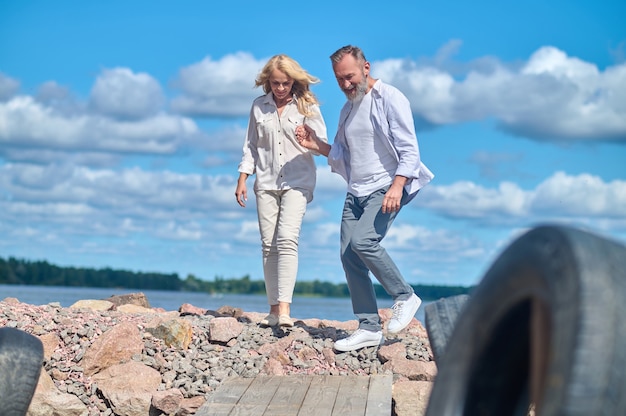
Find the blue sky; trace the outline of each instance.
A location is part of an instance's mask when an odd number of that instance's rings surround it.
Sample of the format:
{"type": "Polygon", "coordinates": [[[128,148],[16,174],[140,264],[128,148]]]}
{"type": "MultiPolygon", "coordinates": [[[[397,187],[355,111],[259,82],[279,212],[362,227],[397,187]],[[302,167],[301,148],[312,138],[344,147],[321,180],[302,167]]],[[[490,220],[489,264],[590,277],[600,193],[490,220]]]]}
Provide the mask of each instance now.
{"type": "MultiPolygon", "coordinates": [[[[102,267],[192,275],[210,280],[217,276],[262,279],[261,256],[254,200],[244,210],[235,203],[234,189],[251,100],[263,92],[252,87],[259,70],[272,54],[287,53],[323,82],[314,86],[332,141],[345,97],[336,86],[328,56],[338,48],[349,43],[361,46],[372,65],[372,75],[400,88],[412,102],[422,159],[437,176],[410,205],[403,209],[385,242],[410,284],[475,285],[503,248],[528,228],[541,223],[558,223],[583,228],[626,244],[626,26],[624,1],[460,1],[379,3],[296,2],[120,1],[36,1],[0,1],[0,256],[42,260],[65,266],[102,267]]],[[[345,281],[338,255],[339,224],[346,184],[318,157],[318,185],[306,215],[300,242],[300,280],[345,281]]]]}

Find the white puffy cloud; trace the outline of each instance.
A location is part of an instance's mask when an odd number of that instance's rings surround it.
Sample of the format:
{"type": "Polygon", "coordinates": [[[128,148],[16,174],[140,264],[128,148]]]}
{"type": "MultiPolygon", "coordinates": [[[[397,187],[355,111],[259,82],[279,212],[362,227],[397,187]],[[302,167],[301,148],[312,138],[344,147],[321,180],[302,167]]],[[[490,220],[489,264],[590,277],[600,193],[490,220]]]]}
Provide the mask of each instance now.
{"type": "Polygon", "coordinates": [[[0,188],[2,192],[0,207],[0,228],[10,225],[9,229],[23,234],[24,226],[38,233],[37,238],[40,242],[44,232],[63,240],[88,235],[93,239],[128,236],[156,238],[160,240],[179,240],[183,241],[212,240],[215,235],[234,235],[240,221],[256,222],[256,211],[252,209],[237,211],[233,195],[235,183],[232,177],[185,174],[168,171],[149,171],[138,168],[115,170],[63,165],[42,166],[25,164],[5,164],[0,167],[0,188]]]}
{"type": "Polygon", "coordinates": [[[144,73],[135,73],[127,68],[115,68],[113,69],[105,69],[98,77],[91,91],[89,105],[98,113],[115,118],[135,120],[153,116],[160,110],[164,102],[163,92],[158,82],[151,75],[144,73]]]}
{"type": "Polygon", "coordinates": [[[48,149],[142,153],[170,153],[176,151],[178,140],[197,133],[197,126],[192,120],[178,116],[161,113],[139,120],[118,120],[88,113],[77,114],[69,116],[58,111],[54,107],[45,105],[36,101],[30,96],[17,96],[6,102],[0,103],[0,143],[19,147],[30,146],[48,149]]]}
{"type": "Polygon", "coordinates": [[[494,118],[501,128],[515,134],[539,140],[569,141],[576,140],[609,140],[626,141],[626,63],[617,64],[601,70],[596,65],[568,55],[555,47],[547,46],[539,49],[522,65],[508,65],[493,58],[478,60],[461,74],[448,70],[444,63],[420,63],[409,60],[390,60],[373,63],[373,74],[401,89],[410,100],[416,117],[434,125],[447,124],[494,118]]]}
{"type": "Polygon", "coordinates": [[[508,221],[516,221],[520,218],[536,219],[555,218],[584,219],[593,218],[597,220],[616,221],[615,225],[623,224],[626,219],[626,180],[614,180],[606,183],[599,177],[591,174],[569,175],[563,172],[556,172],[532,190],[524,190],[519,185],[509,182],[503,182],[496,188],[490,189],[471,182],[463,181],[444,186],[429,185],[423,192],[428,196],[417,200],[420,206],[427,207],[446,216],[462,219],[477,219],[484,223],[502,223],[508,221]]]}
{"type": "Polygon", "coordinates": [[[259,72],[267,60],[256,60],[252,55],[242,52],[224,56],[222,59],[215,61],[208,57],[199,62],[181,69],[174,85],[182,91],[182,95],[172,99],[171,106],[173,110],[184,114],[196,116],[244,116],[249,113],[252,100],[265,92],[261,89],[254,88],[254,82],[259,72]]]}
{"type": "Polygon", "coordinates": [[[605,217],[626,220],[626,180],[616,180],[606,183],[600,177],[589,174],[583,174],[571,177],[563,172],[557,172],[539,185],[530,196],[531,207],[533,212],[539,214],[554,212],[569,216],[592,217],[605,217]]]}
{"type": "Polygon", "coordinates": [[[36,97],[38,101],[45,103],[52,103],[60,101],[67,100],[70,94],[68,89],[65,87],[60,85],[54,81],[49,81],[42,84],[38,89],[36,97]]]}
{"type": "Polygon", "coordinates": [[[8,76],[0,72],[0,101],[6,100],[14,95],[18,92],[20,85],[19,81],[8,76]]]}

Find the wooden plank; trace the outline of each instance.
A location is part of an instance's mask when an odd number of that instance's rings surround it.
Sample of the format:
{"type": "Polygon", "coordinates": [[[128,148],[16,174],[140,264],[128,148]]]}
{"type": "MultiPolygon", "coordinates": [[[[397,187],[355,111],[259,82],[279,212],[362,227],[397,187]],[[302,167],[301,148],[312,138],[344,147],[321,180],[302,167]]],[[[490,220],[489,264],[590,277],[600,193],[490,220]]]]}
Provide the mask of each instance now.
{"type": "Polygon", "coordinates": [[[331,416],[341,381],[343,377],[337,376],[324,375],[322,376],[316,376],[311,380],[307,394],[297,415],[300,416],[331,416]]]}
{"type": "Polygon", "coordinates": [[[219,387],[197,411],[195,416],[228,416],[236,404],[252,382],[253,378],[238,378],[227,379],[219,387]]]}
{"type": "Polygon", "coordinates": [[[393,375],[377,375],[375,376],[370,376],[366,409],[365,416],[390,416],[392,407],[392,391],[393,375]]]}
{"type": "Polygon", "coordinates": [[[242,378],[238,377],[229,379],[223,382],[215,392],[209,397],[208,402],[221,403],[237,403],[246,390],[247,390],[254,379],[252,378],[242,378]]]}
{"type": "Polygon", "coordinates": [[[242,396],[231,413],[232,416],[260,416],[264,415],[266,409],[276,392],[281,382],[281,378],[276,376],[257,376],[242,396]]]}
{"type": "Polygon", "coordinates": [[[234,407],[229,416],[262,416],[266,415],[265,411],[267,406],[266,404],[239,404],[234,407]]]}
{"type": "Polygon", "coordinates": [[[339,387],[332,415],[335,416],[361,416],[365,415],[369,382],[369,377],[365,376],[356,376],[352,377],[344,377],[339,387]]]}
{"type": "Polygon", "coordinates": [[[281,382],[281,377],[275,376],[256,376],[239,400],[239,404],[262,403],[268,404],[278,388],[281,382]]]}
{"type": "Polygon", "coordinates": [[[294,376],[283,377],[279,387],[268,406],[265,415],[272,416],[292,416],[297,415],[303,401],[307,393],[312,377],[301,375],[292,375],[294,376]]]}
{"type": "Polygon", "coordinates": [[[295,375],[289,376],[264,376],[260,375],[255,378],[234,378],[226,381],[210,396],[205,404],[196,412],[196,416],[391,416],[392,375],[364,376],[295,375]]]}

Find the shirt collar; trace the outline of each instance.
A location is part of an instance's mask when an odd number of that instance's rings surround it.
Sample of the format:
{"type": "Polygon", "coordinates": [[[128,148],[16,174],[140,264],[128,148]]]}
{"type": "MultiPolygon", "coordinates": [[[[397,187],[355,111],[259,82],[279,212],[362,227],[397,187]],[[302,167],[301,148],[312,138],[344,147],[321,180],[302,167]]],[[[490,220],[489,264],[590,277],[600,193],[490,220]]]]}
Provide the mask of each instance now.
{"type": "MultiPolygon", "coordinates": [[[[266,94],[263,102],[266,104],[273,104],[275,107],[276,105],[275,100],[274,100],[272,91],[266,94]]],[[[291,101],[286,105],[295,104],[297,99],[295,95],[296,94],[292,94],[292,101],[291,101]]]]}

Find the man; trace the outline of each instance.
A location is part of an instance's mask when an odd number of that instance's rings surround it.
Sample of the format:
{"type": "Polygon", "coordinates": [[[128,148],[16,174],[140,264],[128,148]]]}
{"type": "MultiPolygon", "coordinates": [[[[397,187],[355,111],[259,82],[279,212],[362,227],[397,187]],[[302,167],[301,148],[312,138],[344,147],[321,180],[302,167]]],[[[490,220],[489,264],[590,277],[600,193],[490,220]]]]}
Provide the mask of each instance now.
{"type": "Polygon", "coordinates": [[[335,350],[348,351],[382,344],[384,340],[373,283],[369,276],[370,270],[394,301],[393,313],[386,330],[390,333],[400,332],[410,323],[422,302],[406,281],[386,251],[380,244],[399,212],[434,175],[421,161],[409,100],[398,89],[370,76],[370,65],[360,48],[349,45],[339,49],[330,57],[337,82],[348,100],[341,110],[338,129],[332,146],[317,138],[314,131],[307,127],[298,129],[298,139],[301,145],[327,156],[331,170],[347,180],[348,188],[341,221],[341,257],[352,302],[353,310],[359,321],[359,328],[350,337],[336,341],[335,350]]]}

